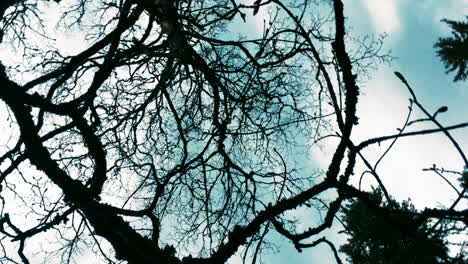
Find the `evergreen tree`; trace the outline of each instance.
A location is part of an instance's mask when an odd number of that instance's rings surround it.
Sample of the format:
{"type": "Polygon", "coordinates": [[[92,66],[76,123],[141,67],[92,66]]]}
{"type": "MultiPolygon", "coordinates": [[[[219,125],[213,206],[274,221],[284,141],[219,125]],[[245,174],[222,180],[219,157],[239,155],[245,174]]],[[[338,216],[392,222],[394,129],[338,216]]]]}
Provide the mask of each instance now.
{"type": "Polygon", "coordinates": [[[410,201],[404,201],[400,204],[394,201],[392,202],[393,208],[382,201],[382,194],[380,190],[376,190],[371,196],[369,202],[376,206],[372,210],[363,200],[356,200],[352,202],[343,209],[344,215],[343,219],[346,227],[345,233],[351,236],[346,243],[339,249],[347,255],[347,260],[353,264],[375,264],[380,263],[384,264],[419,263],[431,264],[442,263],[446,263],[449,259],[447,253],[447,249],[444,239],[446,235],[444,231],[430,232],[429,224],[418,221],[417,212],[410,201]],[[381,213],[377,213],[376,208],[381,208],[381,213]]]}
{"type": "Polygon", "coordinates": [[[441,59],[446,69],[446,73],[457,71],[454,81],[466,80],[468,76],[468,71],[467,67],[468,59],[468,15],[466,22],[443,19],[440,21],[447,23],[452,29],[453,37],[440,38],[435,44],[434,46],[437,50],[437,54],[441,59]]]}

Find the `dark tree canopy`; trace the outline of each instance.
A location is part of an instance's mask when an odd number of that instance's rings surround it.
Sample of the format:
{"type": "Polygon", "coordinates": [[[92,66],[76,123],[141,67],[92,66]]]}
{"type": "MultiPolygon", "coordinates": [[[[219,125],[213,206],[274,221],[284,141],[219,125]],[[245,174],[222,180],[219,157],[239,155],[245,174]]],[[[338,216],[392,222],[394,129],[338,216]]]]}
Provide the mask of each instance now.
{"type": "Polygon", "coordinates": [[[431,232],[429,223],[418,223],[416,211],[410,201],[404,201],[400,204],[392,200],[393,207],[387,202],[383,202],[382,190],[378,189],[369,197],[369,201],[375,206],[384,209],[379,212],[372,210],[362,200],[355,200],[344,207],[343,211],[344,215],[343,220],[345,224],[345,231],[350,237],[345,245],[341,246],[340,250],[346,254],[350,263],[357,264],[365,264],[378,263],[386,264],[399,263],[425,263],[429,264],[444,263],[448,263],[449,259],[447,246],[444,241],[447,234],[441,231],[431,232]]]}
{"type": "MultiPolygon", "coordinates": [[[[342,263],[336,246],[326,237],[318,238],[337,221],[342,206],[352,198],[361,201],[374,212],[387,213],[385,204],[372,203],[371,194],[349,183],[357,161],[363,161],[372,173],[387,202],[390,196],[362,152],[366,147],[404,137],[441,133],[447,135],[468,168],[468,160],[450,135],[450,130],[466,127],[467,123],[444,128],[421,104],[401,73],[397,74],[412,95],[410,111],[415,104],[437,128],[405,132],[409,117],[400,133],[359,142],[351,141],[352,130],[358,123],[359,82],[381,63],[389,61],[390,56],[382,51],[382,38],[356,37],[347,31],[343,1],[298,1],[258,0],[252,3],[235,0],[5,0],[0,2],[0,25],[1,45],[9,51],[0,60],[0,108],[7,132],[0,142],[0,263],[78,263],[85,254],[95,263],[226,263],[236,254],[246,262],[259,263],[266,252],[278,246],[274,237],[279,235],[300,251],[324,243],[331,250],[337,263],[342,263]],[[328,166],[324,172],[304,165],[310,145],[319,143],[324,138],[334,138],[338,143],[328,166]],[[300,214],[301,209],[324,217],[314,221],[300,214]],[[62,36],[73,37],[74,43],[57,45],[62,36]],[[355,52],[347,52],[352,44],[355,52]]],[[[461,234],[466,228],[467,211],[460,211],[456,205],[466,201],[466,188],[455,188],[458,197],[450,208],[428,208],[422,211],[409,210],[417,223],[432,225],[424,235],[436,235],[443,219],[461,234]]],[[[433,172],[442,175],[447,172],[433,166],[433,172]]]]}
{"type": "Polygon", "coordinates": [[[438,55],[444,64],[447,73],[452,72],[456,72],[454,79],[454,81],[462,81],[468,79],[468,16],[466,21],[457,21],[445,19],[442,19],[442,21],[449,25],[452,30],[452,37],[447,37],[441,38],[436,42],[434,46],[437,50],[438,55]]]}

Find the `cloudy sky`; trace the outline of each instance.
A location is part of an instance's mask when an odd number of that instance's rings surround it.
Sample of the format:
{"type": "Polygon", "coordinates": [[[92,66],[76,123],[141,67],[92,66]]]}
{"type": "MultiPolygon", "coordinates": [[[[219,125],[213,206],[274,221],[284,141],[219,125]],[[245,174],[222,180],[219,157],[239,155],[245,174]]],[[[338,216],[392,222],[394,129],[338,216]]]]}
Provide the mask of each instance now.
{"type": "MultiPolygon", "coordinates": [[[[409,93],[405,87],[394,75],[394,71],[400,71],[412,86],[419,100],[431,113],[444,105],[448,106],[449,112],[442,114],[439,118],[443,125],[452,125],[468,121],[468,81],[463,83],[452,83],[453,74],[445,75],[442,62],[436,57],[433,45],[440,36],[450,36],[450,28],[439,20],[443,18],[462,20],[468,13],[468,0],[422,0],[418,1],[398,0],[344,0],[347,26],[351,26],[355,35],[388,33],[388,37],[385,42],[384,48],[392,51],[392,55],[398,58],[389,65],[382,65],[377,72],[373,73],[371,78],[360,85],[362,95],[358,105],[359,124],[353,132],[353,141],[357,143],[368,138],[397,133],[396,128],[401,127],[407,114],[409,93]]],[[[439,135],[433,135],[400,140],[377,169],[390,193],[400,200],[410,197],[417,208],[442,205],[449,206],[455,197],[453,192],[438,176],[421,170],[435,164],[446,169],[461,170],[464,165],[446,138],[439,135]]],[[[299,255],[289,242],[285,242],[280,253],[266,257],[266,263],[335,263],[328,248],[324,246],[306,250],[299,255]]],[[[332,142],[323,149],[311,152],[311,163],[326,169],[334,150],[332,142]]],[[[468,129],[451,132],[464,151],[468,150],[468,129]]],[[[381,147],[370,148],[365,154],[367,158],[374,161],[385,148],[381,147]]],[[[80,39],[69,39],[60,45],[79,48],[76,44],[80,39]]],[[[373,183],[373,179],[365,177],[366,181],[373,183]]],[[[231,263],[238,263],[238,259],[232,259],[231,263]]],[[[357,167],[357,175],[363,167],[357,167]]],[[[343,238],[334,237],[337,242],[343,238]]],[[[426,126],[432,128],[432,123],[426,126]]]]}
{"type": "MultiPolygon", "coordinates": [[[[383,33],[389,34],[383,47],[391,52],[396,58],[391,65],[381,65],[378,71],[374,72],[370,79],[360,84],[361,96],[358,106],[359,125],[353,131],[353,141],[357,143],[369,138],[395,134],[398,128],[402,126],[407,114],[410,95],[407,89],[394,75],[394,71],[400,71],[412,86],[420,102],[431,112],[444,105],[448,106],[449,111],[440,116],[439,120],[445,125],[450,125],[467,122],[468,82],[453,84],[453,74],[446,75],[442,64],[436,55],[433,45],[440,36],[450,36],[450,28],[439,20],[443,18],[463,20],[468,11],[468,0],[451,0],[447,1],[433,0],[414,1],[398,0],[377,1],[373,0],[345,0],[346,25],[352,27],[354,35],[377,35],[383,33]]],[[[390,193],[399,200],[411,198],[417,208],[422,209],[427,206],[449,206],[455,197],[454,193],[438,176],[421,170],[435,164],[446,169],[461,170],[463,166],[462,160],[458,157],[447,139],[439,134],[399,140],[377,169],[390,193]]],[[[327,264],[335,263],[329,248],[324,245],[298,253],[288,241],[284,240],[280,253],[264,257],[265,263],[316,263],[327,264]]],[[[320,150],[314,150],[311,154],[311,167],[318,166],[326,170],[334,150],[334,142],[330,143],[320,150]]],[[[451,132],[464,151],[468,148],[468,129],[451,132]]],[[[375,161],[386,148],[384,143],[381,147],[369,148],[365,155],[370,161],[375,161]]],[[[336,242],[343,242],[345,238],[336,236],[336,231],[342,228],[336,224],[331,231],[322,234],[336,242]]],[[[258,23],[252,23],[260,32],[263,28],[261,15],[266,15],[266,10],[261,10],[256,17],[258,23]]],[[[432,124],[410,127],[409,131],[426,127],[435,128],[432,124]]],[[[229,262],[233,264],[241,263],[239,258],[233,257],[229,262]]],[[[362,163],[356,170],[357,175],[363,171],[362,163]]],[[[373,179],[366,175],[365,181],[374,184],[373,179]]],[[[414,111],[415,116],[421,115],[418,111],[414,111]]],[[[245,24],[241,24],[241,28],[245,29],[245,24]]],[[[357,181],[358,175],[352,180],[357,181]]]]}
{"type": "MultiPolygon", "coordinates": [[[[393,71],[400,71],[409,82],[421,103],[432,113],[445,104],[450,110],[437,118],[446,126],[466,121],[468,96],[467,89],[468,83],[453,83],[453,74],[446,75],[442,63],[436,55],[433,45],[440,36],[450,36],[450,28],[439,20],[445,18],[457,20],[463,20],[468,11],[468,0],[440,1],[411,1],[396,0],[390,1],[350,0],[345,2],[349,24],[364,34],[368,32],[378,33],[385,32],[389,34],[384,47],[392,50],[392,54],[398,58],[389,66],[382,66],[367,83],[361,84],[362,94],[358,107],[358,114],[360,118],[360,124],[354,132],[354,141],[358,142],[365,138],[396,133],[396,127],[401,127],[407,112],[409,93],[405,86],[394,76],[393,71]],[[382,5],[376,5],[377,2],[386,2],[382,5]]],[[[400,198],[411,197],[418,206],[423,206],[432,187],[422,182],[432,182],[436,185],[431,196],[440,191],[442,183],[438,178],[421,172],[421,168],[430,166],[434,163],[448,169],[461,170],[464,164],[444,136],[435,135],[402,140],[392,152],[387,161],[388,167],[383,166],[380,171],[391,191],[400,198]],[[400,173],[408,176],[401,177],[400,173]]],[[[451,132],[464,150],[468,145],[467,129],[451,132]]],[[[429,122],[426,126],[415,126],[414,130],[422,127],[435,128],[429,122]]]]}
{"type": "MultiPolygon", "coordinates": [[[[433,45],[440,36],[450,36],[450,29],[441,19],[463,20],[468,13],[468,0],[453,0],[447,1],[431,0],[417,1],[395,0],[378,1],[372,0],[344,0],[345,13],[348,18],[346,26],[352,26],[355,35],[388,33],[384,48],[392,51],[392,55],[398,58],[389,65],[382,65],[377,72],[373,73],[370,79],[360,85],[361,95],[358,106],[359,125],[354,129],[352,139],[356,144],[368,138],[398,133],[396,129],[402,126],[408,112],[409,93],[405,86],[392,73],[397,70],[403,74],[414,90],[420,102],[432,113],[445,104],[450,110],[437,118],[444,125],[452,125],[468,121],[468,82],[460,83],[453,83],[453,74],[446,75],[442,63],[436,55],[433,45]]],[[[462,170],[463,162],[447,139],[440,134],[399,140],[379,166],[377,170],[390,193],[400,200],[410,197],[417,208],[422,209],[427,206],[450,206],[456,195],[438,176],[421,170],[435,164],[446,169],[462,170]]],[[[281,252],[266,259],[268,263],[335,263],[329,249],[324,245],[298,254],[290,243],[285,242],[281,252]]],[[[326,168],[334,151],[333,144],[323,150],[311,153],[314,163],[326,168]]],[[[468,148],[468,129],[450,132],[465,152],[468,148]]],[[[365,154],[368,159],[375,161],[385,149],[385,144],[380,147],[369,148],[365,154]]],[[[424,128],[435,128],[431,123],[411,126],[408,131],[424,128]]],[[[367,175],[364,179],[371,183],[376,182],[367,175]]],[[[356,173],[362,172],[362,166],[357,166],[356,173]]],[[[419,111],[413,111],[415,116],[421,116],[419,111]]],[[[335,238],[339,242],[343,238],[335,238]]],[[[358,181],[358,175],[353,180],[358,181]]],[[[337,224],[335,228],[341,229],[337,224]]]]}

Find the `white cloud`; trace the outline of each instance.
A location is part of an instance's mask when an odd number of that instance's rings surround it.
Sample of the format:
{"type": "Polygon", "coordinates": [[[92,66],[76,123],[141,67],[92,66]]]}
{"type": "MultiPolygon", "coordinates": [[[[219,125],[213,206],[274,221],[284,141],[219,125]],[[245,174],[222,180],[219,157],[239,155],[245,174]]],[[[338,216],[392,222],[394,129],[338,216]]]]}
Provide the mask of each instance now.
{"type": "Polygon", "coordinates": [[[362,5],[367,8],[367,10],[373,23],[373,25],[377,32],[381,32],[392,33],[398,30],[400,23],[400,19],[398,13],[397,1],[395,0],[378,1],[374,0],[362,0],[362,5]]]}
{"type": "MultiPolygon", "coordinates": [[[[395,145],[382,161],[377,170],[383,182],[391,194],[395,195],[398,200],[411,197],[415,205],[420,208],[437,206],[438,202],[448,206],[455,197],[455,192],[438,176],[431,172],[423,172],[422,169],[430,167],[434,164],[450,170],[461,170],[462,163],[451,143],[441,134],[433,134],[399,139],[395,145]]],[[[361,86],[363,93],[359,100],[358,109],[359,124],[353,131],[353,143],[358,144],[363,140],[370,138],[395,134],[399,132],[395,129],[402,126],[408,112],[408,99],[410,95],[390,70],[385,68],[375,74],[374,78],[365,85],[361,86]]],[[[363,152],[365,156],[373,165],[386,149],[390,142],[370,147],[363,152]]],[[[434,128],[432,123],[428,122],[424,125],[412,125],[405,131],[434,128]]],[[[356,175],[352,182],[357,184],[360,174],[364,169],[363,164],[355,168],[356,175]]],[[[362,182],[375,183],[373,177],[368,174],[362,182]]],[[[417,107],[413,106],[413,118],[420,115],[417,107]]],[[[466,137],[458,140],[465,141],[466,137]]]]}

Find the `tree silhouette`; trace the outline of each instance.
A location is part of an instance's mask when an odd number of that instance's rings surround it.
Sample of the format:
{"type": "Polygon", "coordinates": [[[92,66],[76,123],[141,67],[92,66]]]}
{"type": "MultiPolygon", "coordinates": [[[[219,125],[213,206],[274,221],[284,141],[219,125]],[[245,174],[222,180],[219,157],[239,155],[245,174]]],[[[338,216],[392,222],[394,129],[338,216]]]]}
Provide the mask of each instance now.
{"type": "Polygon", "coordinates": [[[457,71],[457,72],[454,78],[454,82],[464,80],[468,77],[468,70],[467,66],[468,62],[468,22],[450,20],[446,19],[442,19],[441,21],[447,23],[451,27],[452,31],[453,37],[440,38],[435,44],[434,46],[437,50],[438,55],[444,64],[447,73],[457,71]]]}
{"type": "Polygon", "coordinates": [[[359,200],[353,201],[343,209],[344,215],[343,219],[346,227],[345,231],[350,237],[347,242],[339,249],[349,257],[350,263],[448,263],[447,247],[444,241],[447,234],[441,231],[433,232],[429,232],[430,227],[429,223],[418,223],[417,212],[409,200],[399,204],[395,201],[391,201],[395,205],[392,209],[388,203],[383,202],[381,189],[377,189],[368,199],[375,205],[386,209],[388,212],[380,214],[372,210],[363,202],[359,200]]]}
{"type": "MultiPolygon", "coordinates": [[[[333,251],[336,261],[341,263],[335,245],[325,238],[313,239],[331,226],[343,203],[351,198],[368,201],[369,194],[350,184],[357,157],[364,159],[360,151],[370,145],[401,137],[443,132],[450,138],[449,130],[466,127],[466,123],[446,128],[437,123],[436,114],[428,116],[439,128],[382,137],[355,144],[350,139],[352,129],[358,122],[356,111],[359,94],[358,77],[391,57],[381,53],[381,39],[375,42],[357,41],[363,47],[351,55],[346,50],[346,30],[342,1],[309,1],[285,3],[279,0],[259,1],[249,4],[233,0],[210,1],[128,0],[76,0],[48,2],[41,1],[9,0],[0,2],[1,35],[4,47],[8,46],[13,57],[4,56],[0,65],[0,96],[2,110],[9,126],[1,149],[0,174],[2,204],[0,220],[1,263],[24,262],[69,263],[78,262],[83,251],[98,263],[226,263],[235,253],[254,263],[276,242],[269,236],[273,231],[289,240],[300,251],[324,242],[333,251]],[[325,137],[336,137],[339,141],[326,172],[314,171],[299,162],[311,142],[316,143],[325,137]],[[60,33],[80,39],[84,47],[75,52],[57,46],[55,38],[60,33]],[[301,208],[326,215],[316,226],[307,219],[295,221],[289,217],[301,208]],[[243,22],[258,18],[265,9],[268,13],[259,37],[247,37],[254,32],[243,22]],[[308,226],[304,231],[298,231],[299,223],[308,226]],[[334,15],[322,15],[329,9],[334,15]]],[[[455,210],[455,205],[466,198],[464,189],[451,209],[430,209],[415,213],[419,219],[442,219],[458,223],[466,218],[466,212],[455,210]]],[[[401,74],[399,75],[415,98],[411,101],[423,109],[401,74]]],[[[388,199],[388,193],[379,181],[384,194],[388,199]]],[[[379,206],[371,206],[372,210],[381,211],[379,206]]]]}

